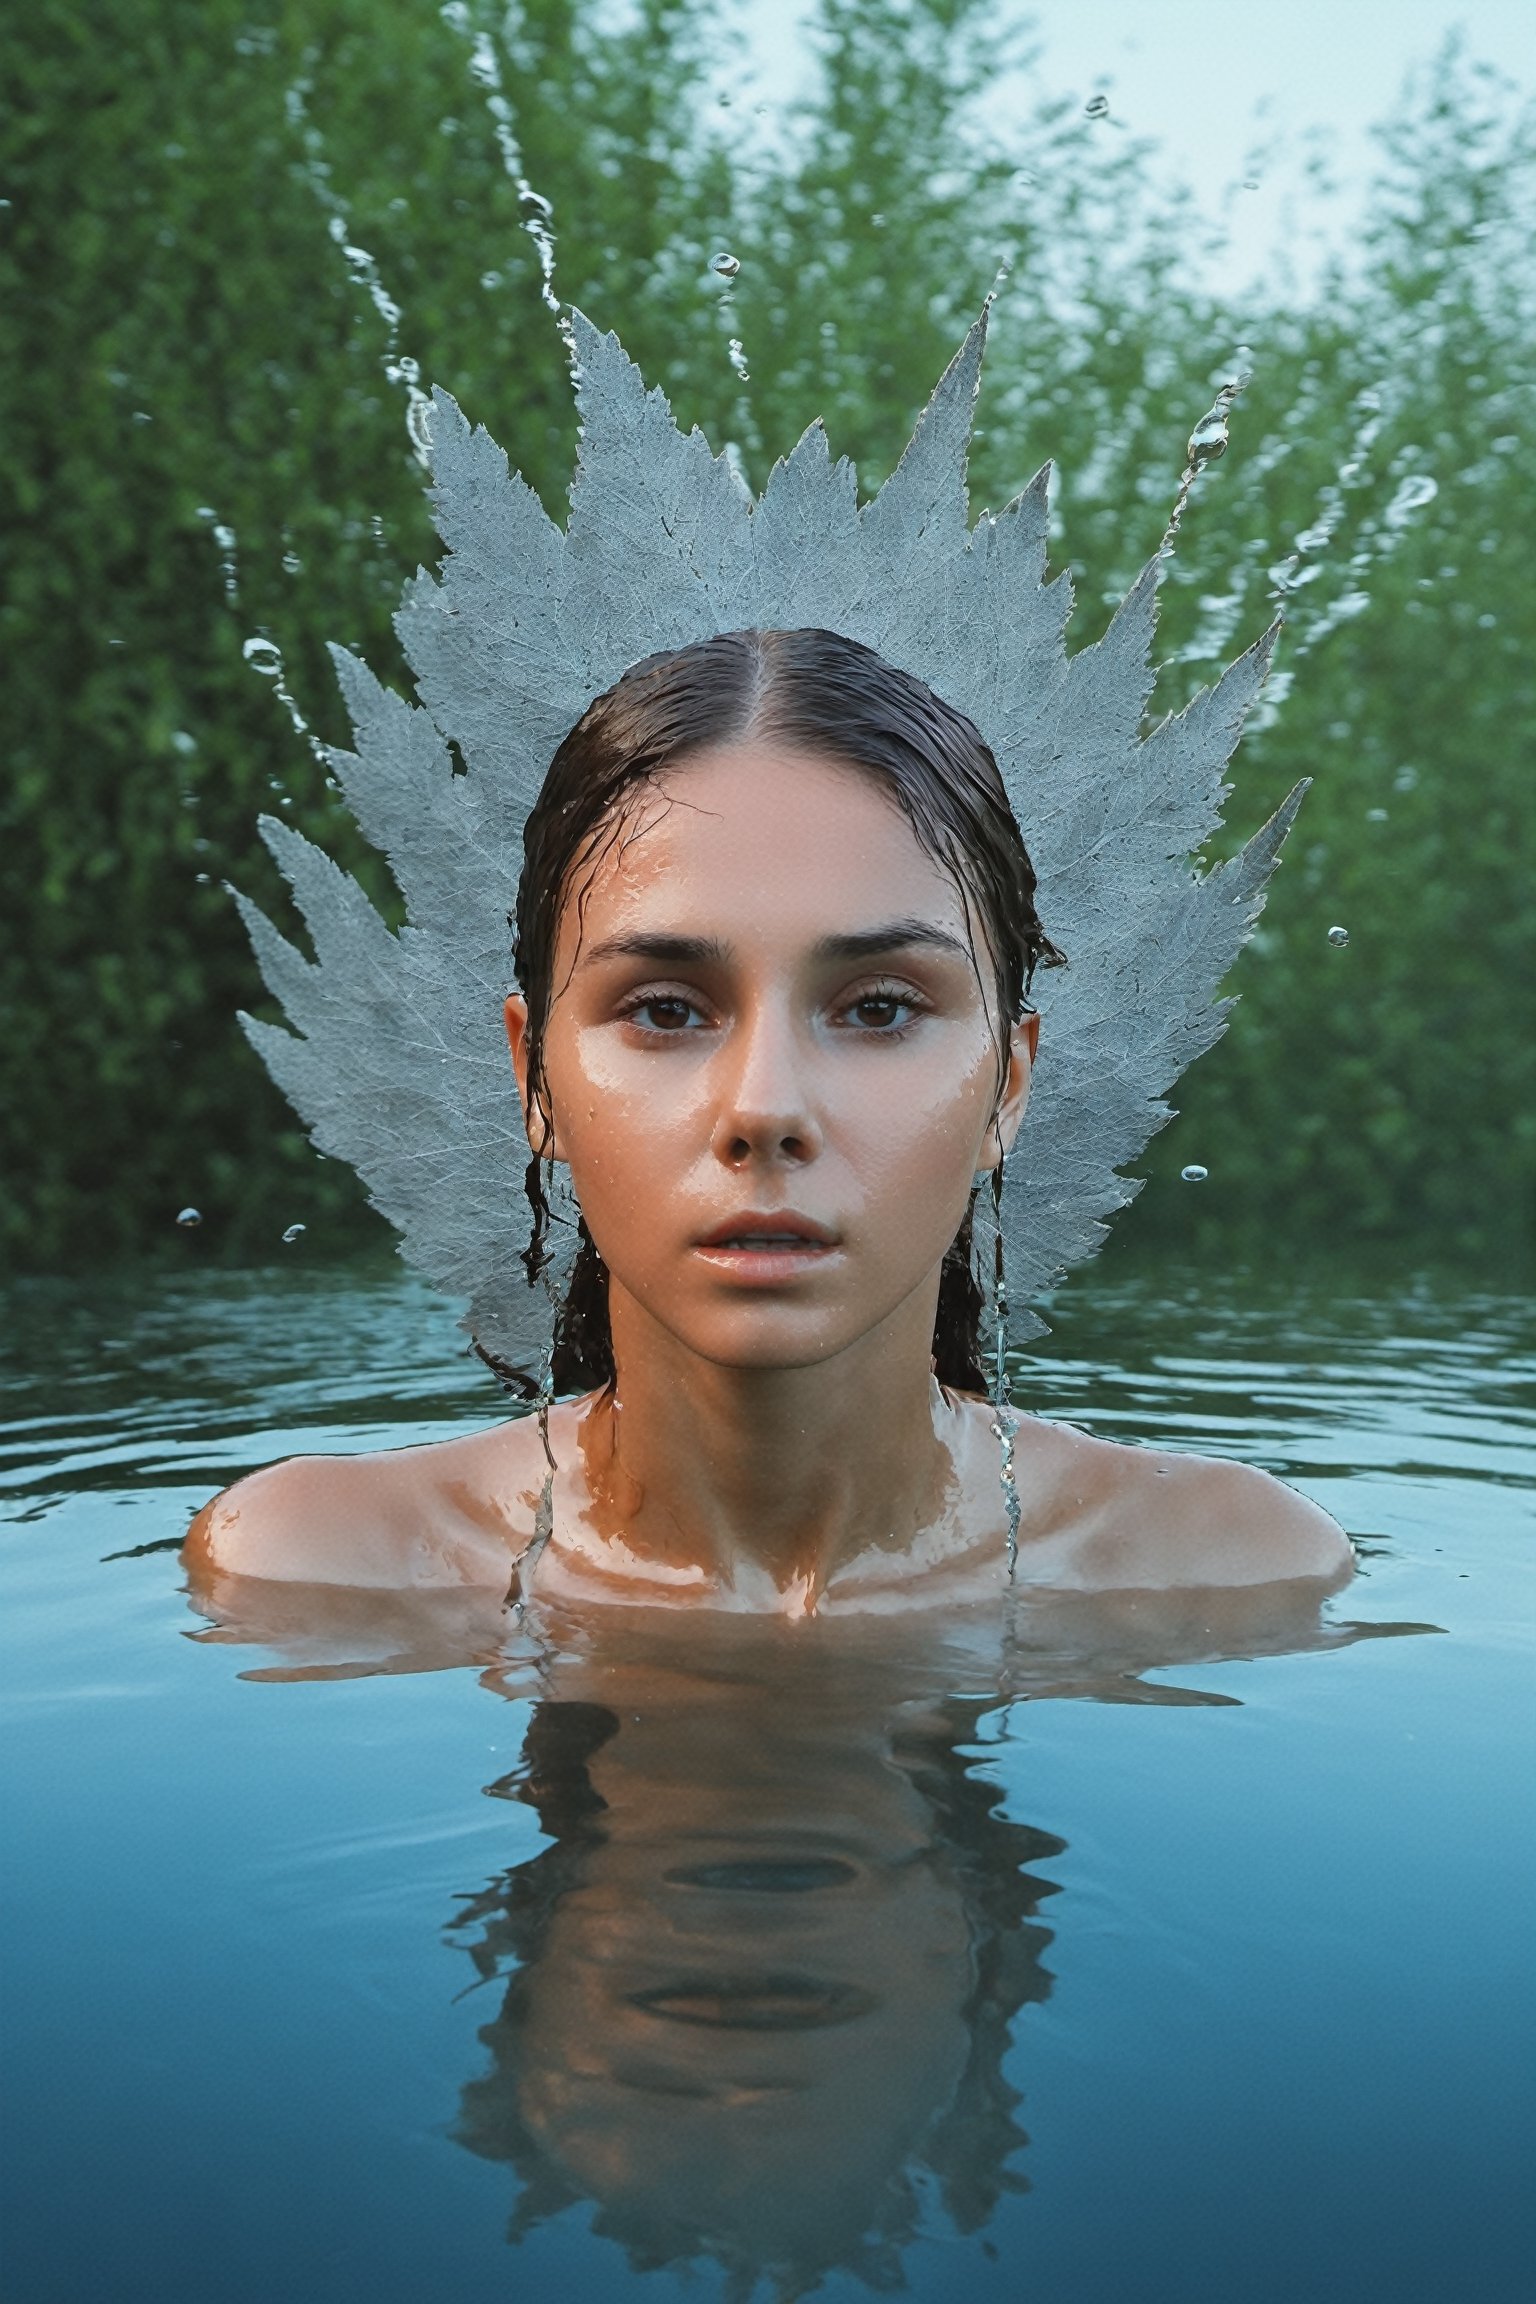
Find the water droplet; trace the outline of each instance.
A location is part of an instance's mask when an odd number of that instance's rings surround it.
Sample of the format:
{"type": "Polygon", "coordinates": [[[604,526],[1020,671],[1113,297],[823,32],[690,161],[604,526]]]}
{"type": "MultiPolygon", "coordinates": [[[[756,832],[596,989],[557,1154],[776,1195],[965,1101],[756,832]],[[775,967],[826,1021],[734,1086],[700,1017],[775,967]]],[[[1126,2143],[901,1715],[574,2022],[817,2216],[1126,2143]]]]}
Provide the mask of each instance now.
{"type": "Polygon", "coordinates": [[[284,571],[290,575],[296,575],[302,571],[303,563],[299,555],[295,552],[290,550],[282,556],[281,565],[284,571]]]}
{"type": "Polygon", "coordinates": [[[236,547],[238,540],[235,531],[226,524],[216,524],[212,531],[214,541],[223,551],[232,551],[236,547]]]}
{"type": "Polygon", "coordinates": [[[1195,466],[1218,458],[1224,454],[1229,443],[1228,409],[1219,401],[1197,425],[1190,436],[1187,450],[1189,462],[1195,466]]]}
{"type": "Polygon", "coordinates": [[[300,1238],[306,1231],[306,1227],[302,1222],[289,1225],[281,1234],[282,1244],[292,1244],[300,1238]]]}
{"type": "Polygon", "coordinates": [[[245,660],[260,676],[276,679],[281,676],[283,668],[281,652],[273,642],[261,636],[254,636],[244,641],[242,653],[245,660]]]}
{"type": "Polygon", "coordinates": [[[887,221],[885,214],[877,212],[871,215],[870,221],[873,228],[885,228],[887,221]]]}
{"type": "Polygon", "coordinates": [[[1187,1183],[1201,1183],[1207,1180],[1209,1172],[1205,1166],[1191,1163],[1181,1169],[1181,1180],[1187,1183]]]}
{"type": "Polygon", "coordinates": [[[1389,820],[1389,812],[1383,807],[1374,807],[1366,811],[1366,821],[1373,823],[1382,823],[1389,820]]]}
{"type": "Polygon", "coordinates": [[[1260,189],[1260,183],[1258,179],[1245,179],[1242,183],[1242,189],[1254,193],[1260,189]]]}
{"type": "Polygon", "coordinates": [[[1295,541],[1296,550],[1309,554],[1318,552],[1326,546],[1331,536],[1331,526],[1326,523],[1319,523],[1297,534],[1295,541]]]}
{"type": "Polygon", "coordinates": [[[172,733],[170,741],[174,749],[181,755],[189,755],[197,750],[197,740],[186,730],[177,730],[172,733]]]}
{"type": "Polygon", "coordinates": [[[1092,119],[1101,119],[1108,116],[1110,108],[1108,96],[1102,93],[1097,93],[1089,99],[1085,106],[1086,116],[1092,119]]]}
{"type": "Polygon", "coordinates": [[[198,1228],[203,1221],[201,1213],[195,1206],[188,1206],[181,1209],[176,1218],[177,1226],[186,1229],[198,1228]]]}
{"type": "Polygon", "coordinates": [[[519,197],[521,204],[530,208],[540,217],[546,221],[552,221],[554,214],[553,206],[550,200],[525,183],[519,188],[519,197]]]}
{"type": "Polygon", "coordinates": [[[418,460],[425,464],[430,464],[432,448],[431,403],[417,387],[411,386],[406,418],[407,431],[418,460]]]}
{"type": "Polygon", "coordinates": [[[1404,764],[1396,773],[1393,780],[1394,789],[1399,792],[1409,792],[1415,788],[1419,779],[1417,767],[1411,764],[1404,764]]]}
{"type": "Polygon", "coordinates": [[[1438,483],[1432,476],[1425,474],[1410,474],[1401,481],[1383,516],[1385,524],[1393,529],[1405,526],[1414,513],[1433,500],[1438,494],[1438,483]]]}
{"type": "Polygon", "coordinates": [[[728,340],[728,356],[734,371],[740,380],[744,382],[750,381],[743,343],[740,338],[733,337],[728,340]]]}
{"type": "Polygon", "coordinates": [[[501,274],[492,268],[482,273],[480,277],[480,284],[484,290],[492,290],[501,284],[501,274]]]}
{"type": "Polygon", "coordinates": [[[1342,947],[1349,945],[1350,940],[1349,930],[1341,925],[1332,925],[1327,932],[1327,939],[1331,946],[1342,947]]]}
{"type": "Polygon", "coordinates": [[[150,413],[142,410],[133,411],[132,422],[137,425],[146,425],[151,423],[153,419],[150,413]]]}
{"type": "Polygon", "coordinates": [[[202,886],[210,885],[210,875],[205,872],[200,872],[195,875],[195,884],[202,886]]]}
{"type": "Polygon", "coordinates": [[[734,278],[740,271],[740,259],[728,251],[719,251],[710,260],[710,269],[723,278],[734,278]]]}

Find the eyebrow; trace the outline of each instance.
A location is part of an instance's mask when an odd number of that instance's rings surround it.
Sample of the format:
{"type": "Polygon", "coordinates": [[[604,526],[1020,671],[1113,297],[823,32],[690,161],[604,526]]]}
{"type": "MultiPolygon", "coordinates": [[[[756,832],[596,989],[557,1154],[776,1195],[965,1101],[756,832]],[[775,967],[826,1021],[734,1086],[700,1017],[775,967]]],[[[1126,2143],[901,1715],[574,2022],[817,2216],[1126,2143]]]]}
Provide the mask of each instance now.
{"type": "MultiPolygon", "coordinates": [[[[879,924],[868,929],[832,934],[817,941],[812,954],[817,961],[854,962],[905,949],[928,949],[956,955],[972,966],[974,957],[964,940],[930,922],[911,917],[879,924]]],[[[642,933],[616,936],[591,945],[579,956],[578,967],[621,959],[640,960],[656,965],[692,966],[725,964],[732,956],[731,947],[719,938],[660,933],[642,933]]]]}

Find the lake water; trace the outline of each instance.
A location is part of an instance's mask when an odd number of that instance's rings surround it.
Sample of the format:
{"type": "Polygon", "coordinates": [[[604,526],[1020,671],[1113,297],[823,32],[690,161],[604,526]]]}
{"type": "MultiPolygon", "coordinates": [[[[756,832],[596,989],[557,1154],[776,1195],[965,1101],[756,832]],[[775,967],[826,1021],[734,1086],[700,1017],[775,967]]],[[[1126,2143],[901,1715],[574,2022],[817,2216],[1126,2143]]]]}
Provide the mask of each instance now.
{"type": "Polygon", "coordinates": [[[680,1625],[627,1610],[599,1638],[567,1626],[507,1637],[453,1609],[362,1613],[323,1593],[281,1622],[235,1593],[215,1625],[189,1611],[173,1542],[214,1487],[275,1455],[432,1439],[501,1411],[444,1310],[406,1279],[304,1269],[14,1289],[2,1300],[6,1826],[1,1957],[8,2094],[4,2293],[10,2304],[243,2304],[861,2296],[874,2290],[1024,2304],[1523,2304],[1533,2296],[1533,1656],[1531,1322],[1514,1299],[1431,1284],[1276,1286],[1196,1267],[1091,1272],[1058,1302],[1055,1335],[1019,1371],[1020,1401],[1106,1433],[1249,1457],[1293,1480],[1361,1540],[1361,1577],[1325,1611],[1084,1613],[1026,1601],[1012,1625],[680,1625]]]}

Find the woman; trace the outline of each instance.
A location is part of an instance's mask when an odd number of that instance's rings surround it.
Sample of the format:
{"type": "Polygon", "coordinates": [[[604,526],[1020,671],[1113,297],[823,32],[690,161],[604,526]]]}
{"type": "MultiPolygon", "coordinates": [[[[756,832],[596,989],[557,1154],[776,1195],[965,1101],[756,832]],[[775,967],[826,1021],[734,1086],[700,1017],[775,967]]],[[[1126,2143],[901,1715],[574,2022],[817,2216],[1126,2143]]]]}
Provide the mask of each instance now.
{"type": "Polygon", "coordinates": [[[555,1334],[553,1405],[458,1440],[355,1459],[296,1459],[243,1480],[202,1512],[187,1539],[193,1571],[374,1588],[471,1587],[546,1597],[811,1615],[996,1601],[1014,1567],[1021,1583],[1081,1591],[1346,1581],[1352,1556],[1332,1520],[1276,1481],[1242,1466],[1104,1443],[985,1398],[970,1226],[977,1193],[994,1189],[1025,1112],[1039,1029],[1027,999],[1035,965],[1060,960],[1034,913],[1034,875],[994,757],[971,721],[853,639],[812,631],[732,633],[645,660],[594,702],[559,748],[528,824],[516,915],[518,994],[506,1002],[507,1035],[532,1149],[530,1273],[543,1255],[542,1161],[565,1167],[582,1215],[582,1247],[555,1334]]]}

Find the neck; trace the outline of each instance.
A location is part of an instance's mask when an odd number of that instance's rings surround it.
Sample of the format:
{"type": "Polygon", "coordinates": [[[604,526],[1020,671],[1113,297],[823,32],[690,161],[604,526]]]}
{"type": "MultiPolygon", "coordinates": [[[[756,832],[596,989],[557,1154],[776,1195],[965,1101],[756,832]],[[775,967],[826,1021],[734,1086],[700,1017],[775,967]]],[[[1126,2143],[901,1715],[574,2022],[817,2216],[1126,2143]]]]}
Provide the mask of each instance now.
{"type": "Polygon", "coordinates": [[[645,1557],[703,1571],[747,1596],[768,1586],[809,1606],[839,1564],[867,1548],[900,1549],[940,1515],[952,1465],[935,1423],[930,1353],[934,1306],[925,1288],[845,1351],[801,1369],[725,1366],[699,1358],[615,1284],[609,1302],[618,1384],[591,1409],[581,1430],[591,1524],[645,1557]]]}

